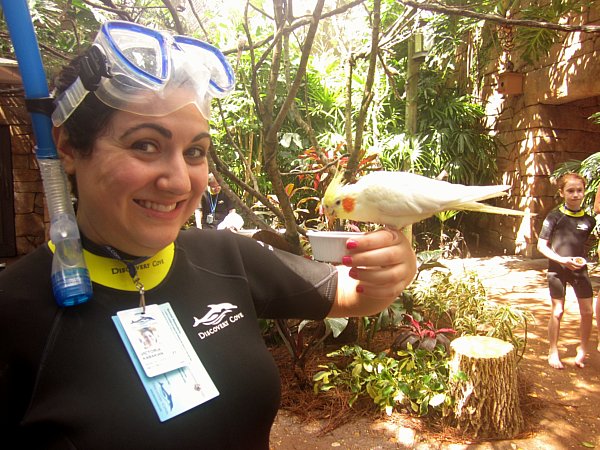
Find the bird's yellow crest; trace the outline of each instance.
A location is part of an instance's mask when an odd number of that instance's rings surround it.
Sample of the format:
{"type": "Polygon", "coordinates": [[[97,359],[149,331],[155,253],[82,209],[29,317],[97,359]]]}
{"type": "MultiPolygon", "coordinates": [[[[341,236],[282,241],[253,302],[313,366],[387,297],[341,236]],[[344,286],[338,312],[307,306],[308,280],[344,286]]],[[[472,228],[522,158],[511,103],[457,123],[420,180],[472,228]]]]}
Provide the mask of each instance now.
{"type": "Polygon", "coordinates": [[[333,177],[326,190],[323,197],[323,205],[326,207],[332,208],[336,201],[339,194],[339,189],[346,184],[343,180],[343,171],[338,171],[333,177]]]}

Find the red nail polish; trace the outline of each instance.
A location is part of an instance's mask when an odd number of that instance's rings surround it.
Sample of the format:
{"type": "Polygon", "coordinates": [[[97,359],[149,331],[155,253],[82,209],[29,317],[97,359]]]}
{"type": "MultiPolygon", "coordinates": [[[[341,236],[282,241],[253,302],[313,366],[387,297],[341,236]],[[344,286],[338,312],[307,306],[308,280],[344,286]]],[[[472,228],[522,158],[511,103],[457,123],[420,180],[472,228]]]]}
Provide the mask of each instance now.
{"type": "Polygon", "coordinates": [[[345,255],[347,256],[343,256],[342,260],[342,264],[346,266],[352,266],[352,258],[353,257],[345,255]]]}
{"type": "Polygon", "coordinates": [[[346,244],[346,248],[350,250],[355,249],[358,247],[358,243],[356,241],[352,240],[348,240],[346,244]]]}
{"type": "Polygon", "coordinates": [[[357,285],[356,288],[356,292],[359,293],[363,293],[364,291],[364,287],[360,285],[357,285]]]}
{"type": "Polygon", "coordinates": [[[357,278],[358,274],[358,270],[354,268],[353,268],[349,270],[349,276],[353,278],[357,278]]]}

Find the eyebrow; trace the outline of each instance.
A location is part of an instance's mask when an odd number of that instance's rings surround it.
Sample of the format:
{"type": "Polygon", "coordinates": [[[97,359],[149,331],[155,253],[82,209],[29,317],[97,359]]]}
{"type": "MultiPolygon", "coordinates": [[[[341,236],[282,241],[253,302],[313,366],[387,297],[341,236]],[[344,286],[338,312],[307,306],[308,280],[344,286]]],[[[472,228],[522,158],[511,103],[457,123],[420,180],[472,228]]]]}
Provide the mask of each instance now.
{"type": "Polygon", "coordinates": [[[193,142],[198,141],[202,139],[207,138],[211,140],[211,146],[212,144],[212,139],[210,133],[206,132],[201,132],[192,139],[193,142]]]}
{"type": "MultiPolygon", "coordinates": [[[[160,125],[153,123],[142,123],[128,129],[121,135],[121,139],[125,138],[136,131],[141,129],[148,128],[152,129],[156,131],[165,137],[169,139],[173,138],[173,133],[168,129],[160,125]]],[[[211,139],[211,135],[207,132],[201,132],[195,136],[192,140],[192,142],[198,141],[202,139],[207,138],[211,139]]]]}
{"type": "Polygon", "coordinates": [[[162,126],[158,125],[154,123],[142,123],[128,129],[121,135],[121,139],[125,138],[131,134],[141,129],[148,128],[152,129],[156,131],[162,135],[167,138],[172,138],[172,132],[166,128],[162,126]]]}

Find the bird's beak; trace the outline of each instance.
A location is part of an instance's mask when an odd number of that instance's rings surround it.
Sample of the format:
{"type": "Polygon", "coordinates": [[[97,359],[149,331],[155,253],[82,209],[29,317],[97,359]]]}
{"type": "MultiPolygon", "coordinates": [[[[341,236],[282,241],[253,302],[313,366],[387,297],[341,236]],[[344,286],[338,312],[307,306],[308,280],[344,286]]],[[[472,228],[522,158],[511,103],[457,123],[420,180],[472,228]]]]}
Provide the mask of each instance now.
{"type": "Polygon", "coordinates": [[[320,206],[321,214],[325,216],[328,221],[330,220],[334,220],[335,218],[333,212],[333,208],[331,208],[327,207],[324,203],[321,202],[320,206]]]}
{"type": "Polygon", "coordinates": [[[331,222],[335,221],[336,219],[334,208],[325,208],[325,215],[328,221],[331,222]]]}

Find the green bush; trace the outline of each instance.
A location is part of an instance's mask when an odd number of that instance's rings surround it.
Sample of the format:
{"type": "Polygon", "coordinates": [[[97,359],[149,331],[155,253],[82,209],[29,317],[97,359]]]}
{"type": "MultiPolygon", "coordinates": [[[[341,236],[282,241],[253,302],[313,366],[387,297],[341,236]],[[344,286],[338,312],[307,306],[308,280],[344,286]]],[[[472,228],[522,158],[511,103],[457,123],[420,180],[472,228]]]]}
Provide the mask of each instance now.
{"type": "Polygon", "coordinates": [[[414,349],[409,345],[407,350],[397,352],[397,358],[392,358],[384,352],[377,354],[363,349],[357,345],[343,347],[327,356],[349,359],[348,363],[340,369],[335,362],[320,366],[321,370],[313,376],[315,393],[337,389],[345,389],[353,394],[349,402],[351,406],[361,396],[368,395],[380,409],[390,415],[395,408],[404,407],[411,411],[420,415],[425,415],[451,404],[451,399],[447,394],[449,371],[449,357],[442,347],[437,347],[432,351],[414,349]]]}
{"type": "Polygon", "coordinates": [[[421,273],[419,277],[410,288],[414,298],[414,308],[420,310],[422,315],[432,321],[436,327],[445,326],[453,328],[460,335],[483,335],[500,339],[512,343],[515,347],[520,361],[524,353],[526,344],[528,322],[534,319],[532,315],[516,306],[508,304],[498,304],[489,300],[484,286],[476,273],[472,271],[466,271],[454,273],[447,269],[435,268],[425,274],[421,273]]]}
{"type": "MultiPolygon", "coordinates": [[[[376,354],[357,345],[343,347],[327,356],[338,358],[338,361],[319,366],[321,370],[313,376],[315,393],[339,389],[352,393],[349,402],[351,406],[360,396],[369,396],[379,408],[389,414],[395,409],[403,408],[420,415],[427,415],[436,412],[444,412],[455,402],[448,389],[450,357],[443,344],[437,341],[432,351],[417,347],[413,341],[404,342],[406,349],[392,345],[396,352],[384,352],[376,354]]],[[[428,320],[411,320],[419,335],[427,333],[437,337],[448,331],[446,327],[454,329],[458,335],[484,335],[501,339],[513,343],[521,359],[525,350],[528,320],[532,319],[532,315],[508,304],[499,305],[489,300],[484,286],[476,273],[471,271],[452,273],[449,269],[429,263],[420,266],[433,267],[419,271],[419,276],[404,296],[413,300],[414,315],[428,320]]],[[[400,327],[398,337],[402,337],[404,328],[400,327]]],[[[460,372],[457,377],[465,377],[460,372]]]]}

